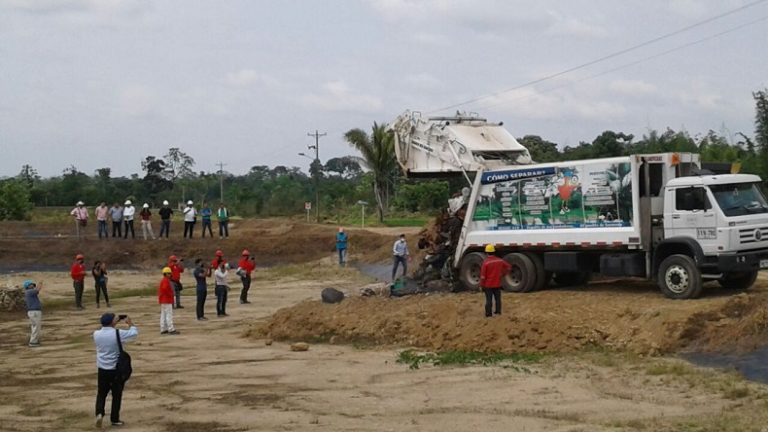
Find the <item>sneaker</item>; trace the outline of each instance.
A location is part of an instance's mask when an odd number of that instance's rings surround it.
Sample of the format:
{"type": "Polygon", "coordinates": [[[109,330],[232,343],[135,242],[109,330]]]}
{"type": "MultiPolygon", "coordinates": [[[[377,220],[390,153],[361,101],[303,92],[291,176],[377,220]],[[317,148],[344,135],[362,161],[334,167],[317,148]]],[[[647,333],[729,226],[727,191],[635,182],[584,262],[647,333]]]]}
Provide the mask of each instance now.
{"type": "Polygon", "coordinates": [[[205,321],[209,320],[205,317],[201,317],[196,319],[199,321],[205,321]]]}
{"type": "Polygon", "coordinates": [[[251,302],[246,300],[244,301],[240,301],[240,304],[250,304],[251,302]]]}
{"type": "Polygon", "coordinates": [[[97,428],[101,428],[103,423],[103,415],[101,414],[97,414],[99,415],[96,415],[95,423],[95,427],[97,428]]]}
{"type": "Polygon", "coordinates": [[[180,305],[179,305],[175,308],[179,309],[183,309],[185,307],[180,305]]]}
{"type": "Polygon", "coordinates": [[[31,347],[39,347],[42,345],[38,342],[34,343],[29,343],[28,346],[31,347]]]}
{"type": "Polygon", "coordinates": [[[169,333],[166,329],[165,331],[161,331],[160,333],[161,335],[163,334],[167,334],[169,333]]]}
{"type": "Polygon", "coordinates": [[[177,335],[181,333],[177,330],[173,330],[168,332],[169,335],[177,335]]]}
{"type": "Polygon", "coordinates": [[[120,426],[124,426],[124,422],[120,421],[114,421],[110,423],[112,424],[110,425],[118,427],[120,426]]]}

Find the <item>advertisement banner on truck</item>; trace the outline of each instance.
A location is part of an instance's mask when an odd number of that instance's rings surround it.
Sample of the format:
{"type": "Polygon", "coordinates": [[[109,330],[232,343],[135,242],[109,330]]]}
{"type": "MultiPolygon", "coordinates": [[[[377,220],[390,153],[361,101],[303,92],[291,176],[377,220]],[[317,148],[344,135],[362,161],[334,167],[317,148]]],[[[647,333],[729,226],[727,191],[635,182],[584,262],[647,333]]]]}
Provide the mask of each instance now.
{"type": "Polygon", "coordinates": [[[581,163],[575,162],[571,164],[513,170],[490,171],[482,174],[480,190],[472,218],[474,229],[495,230],[520,230],[565,228],[632,227],[633,213],[631,175],[631,164],[627,162],[599,162],[581,163]]]}

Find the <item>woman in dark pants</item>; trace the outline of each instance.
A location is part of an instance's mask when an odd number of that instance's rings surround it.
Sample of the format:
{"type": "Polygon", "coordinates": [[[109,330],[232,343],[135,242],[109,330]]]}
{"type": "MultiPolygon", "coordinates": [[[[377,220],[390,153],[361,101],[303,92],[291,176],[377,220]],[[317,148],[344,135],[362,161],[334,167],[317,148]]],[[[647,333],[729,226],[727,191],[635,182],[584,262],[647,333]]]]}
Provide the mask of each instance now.
{"type": "Polygon", "coordinates": [[[212,274],[210,269],[199,257],[195,262],[196,266],[193,274],[196,281],[196,292],[197,300],[196,315],[198,321],[202,321],[207,320],[204,315],[204,306],[207,296],[207,283],[206,278],[212,274]]]}
{"type": "Polygon", "coordinates": [[[92,275],[95,281],[96,299],[97,308],[101,307],[100,306],[100,296],[103,292],[104,299],[106,303],[106,307],[109,308],[110,307],[108,295],[107,290],[107,275],[106,264],[100,261],[96,261],[92,269],[92,275]]]}

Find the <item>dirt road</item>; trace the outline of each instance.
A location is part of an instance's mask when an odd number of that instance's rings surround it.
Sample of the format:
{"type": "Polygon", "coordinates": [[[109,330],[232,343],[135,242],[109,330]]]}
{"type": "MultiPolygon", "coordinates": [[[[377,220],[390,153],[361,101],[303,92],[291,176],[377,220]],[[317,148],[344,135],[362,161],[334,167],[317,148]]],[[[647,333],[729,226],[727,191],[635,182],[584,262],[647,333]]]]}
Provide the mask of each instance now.
{"type": "MultiPolygon", "coordinates": [[[[538,363],[522,366],[477,366],[450,368],[426,366],[416,371],[396,362],[397,349],[313,344],[308,352],[290,352],[287,344],[278,342],[266,347],[264,340],[241,337],[253,322],[303,300],[317,298],[320,290],[329,285],[352,291],[366,280],[352,270],[338,270],[330,260],[261,271],[252,290],[253,305],[230,304],[230,317],[202,322],[195,321],[190,288],[185,299],[187,307],[175,315],[180,336],[159,336],[158,309],[154,296],[144,294],[114,299],[113,310],[131,315],[141,329],[138,341],[126,346],[134,359],[135,374],[126,388],[123,413],[127,431],[273,431],[277,430],[360,431],[436,431],[481,429],[541,431],[674,430],[686,422],[721,422],[732,412],[740,413],[734,424],[750,431],[748,424],[758,424],[753,407],[763,405],[764,387],[712,372],[704,372],[669,360],[648,360],[597,353],[581,356],[551,356],[538,363]]],[[[62,431],[91,429],[95,391],[94,349],[91,337],[101,310],[72,311],[66,304],[45,312],[42,348],[30,349],[24,345],[28,325],[22,316],[0,322],[0,431],[62,431]]],[[[155,284],[158,275],[147,272],[114,273],[110,287],[115,294],[155,284]]],[[[42,300],[55,304],[71,290],[65,274],[47,274],[48,287],[42,300]]]]}

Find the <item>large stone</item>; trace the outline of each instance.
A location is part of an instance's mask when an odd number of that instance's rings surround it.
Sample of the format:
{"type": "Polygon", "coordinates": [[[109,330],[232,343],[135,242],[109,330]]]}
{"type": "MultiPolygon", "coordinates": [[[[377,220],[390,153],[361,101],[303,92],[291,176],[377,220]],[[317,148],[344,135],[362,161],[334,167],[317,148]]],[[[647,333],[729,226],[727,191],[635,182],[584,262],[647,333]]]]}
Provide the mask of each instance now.
{"type": "Polygon", "coordinates": [[[293,343],[290,347],[291,352],[292,351],[308,351],[309,347],[309,344],[302,342],[296,342],[298,343],[293,343]]]}
{"type": "Polygon", "coordinates": [[[340,303],[345,297],[344,293],[336,289],[332,288],[324,288],[321,293],[321,298],[324,303],[340,303]]]}
{"type": "Polygon", "coordinates": [[[11,312],[16,311],[22,311],[26,309],[26,305],[23,288],[14,287],[16,288],[0,288],[0,309],[11,312]]]}

